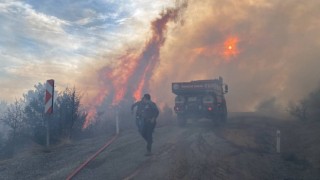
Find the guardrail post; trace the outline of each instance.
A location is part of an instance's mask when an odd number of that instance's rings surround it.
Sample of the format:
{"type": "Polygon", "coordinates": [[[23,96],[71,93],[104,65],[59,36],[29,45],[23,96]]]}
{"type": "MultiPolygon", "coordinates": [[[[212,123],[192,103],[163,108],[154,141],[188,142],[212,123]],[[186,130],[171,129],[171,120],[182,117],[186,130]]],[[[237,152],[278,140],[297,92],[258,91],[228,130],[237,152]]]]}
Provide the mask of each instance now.
{"type": "Polygon", "coordinates": [[[280,134],[281,136],[280,130],[277,130],[276,133],[276,149],[277,153],[280,153],[280,134]]]}
{"type": "Polygon", "coordinates": [[[119,108],[117,105],[116,110],[116,134],[119,134],[119,108]]]}

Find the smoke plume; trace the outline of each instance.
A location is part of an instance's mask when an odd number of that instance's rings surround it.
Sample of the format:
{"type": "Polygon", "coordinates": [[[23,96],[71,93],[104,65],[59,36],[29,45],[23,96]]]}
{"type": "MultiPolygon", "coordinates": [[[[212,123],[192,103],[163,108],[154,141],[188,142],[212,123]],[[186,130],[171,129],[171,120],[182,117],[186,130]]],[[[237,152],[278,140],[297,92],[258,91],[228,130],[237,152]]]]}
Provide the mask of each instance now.
{"type": "Polygon", "coordinates": [[[229,85],[229,92],[226,96],[229,111],[255,111],[261,103],[268,99],[274,98],[274,103],[284,108],[289,101],[300,99],[319,85],[320,75],[320,50],[320,22],[318,18],[320,14],[316,7],[320,5],[320,1],[312,0],[302,3],[298,0],[286,1],[273,0],[269,1],[260,0],[228,1],[213,0],[197,1],[193,0],[188,2],[188,7],[184,14],[185,24],[181,27],[175,27],[168,35],[166,45],[162,47],[160,65],[156,70],[152,80],[151,91],[161,100],[170,104],[174,104],[174,96],[171,92],[171,82],[180,81],[187,81],[201,79],[210,79],[220,76],[224,77],[224,82],[229,85]]]}
{"type": "Polygon", "coordinates": [[[160,60],[160,50],[166,40],[167,24],[172,21],[176,21],[178,17],[181,7],[169,8],[163,11],[157,19],[151,22],[151,37],[146,42],[144,47],[140,53],[128,49],[127,54],[126,54],[112,61],[112,63],[105,66],[98,71],[100,85],[98,95],[91,101],[92,106],[88,112],[88,117],[84,126],[85,127],[93,120],[99,107],[103,104],[116,106],[123,101],[139,100],[144,92],[150,92],[150,80],[153,75],[154,71],[160,60]]]}
{"type": "Polygon", "coordinates": [[[320,29],[319,12],[320,1],[312,0],[303,2],[296,0],[285,1],[275,0],[252,0],[234,1],[206,0],[202,1],[190,0],[186,5],[164,11],[159,18],[151,22],[151,36],[146,42],[142,51],[128,50],[126,54],[114,59],[111,64],[105,66],[99,70],[99,92],[94,101],[93,110],[105,102],[117,104],[126,99],[139,99],[143,92],[150,92],[160,105],[164,103],[174,105],[174,96],[171,92],[171,82],[186,81],[202,79],[210,79],[222,76],[225,83],[229,85],[229,92],[226,96],[229,111],[254,111],[261,108],[261,103],[269,99],[279,107],[285,107],[288,102],[300,99],[317,87],[320,79],[320,50],[320,29]],[[172,23],[177,21],[181,22],[183,26],[172,23]]]}

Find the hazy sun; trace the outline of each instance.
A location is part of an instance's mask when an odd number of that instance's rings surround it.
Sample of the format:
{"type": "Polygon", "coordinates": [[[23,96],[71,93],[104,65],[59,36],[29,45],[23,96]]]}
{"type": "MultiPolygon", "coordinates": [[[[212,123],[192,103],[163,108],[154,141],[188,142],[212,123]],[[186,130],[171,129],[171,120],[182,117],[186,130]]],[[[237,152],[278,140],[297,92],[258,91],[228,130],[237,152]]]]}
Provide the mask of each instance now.
{"type": "Polygon", "coordinates": [[[236,56],[239,52],[237,45],[238,45],[239,39],[236,37],[228,37],[224,42],[224,50],[223,54],[225,58],[230,59],[228,58],[236,56]]]}

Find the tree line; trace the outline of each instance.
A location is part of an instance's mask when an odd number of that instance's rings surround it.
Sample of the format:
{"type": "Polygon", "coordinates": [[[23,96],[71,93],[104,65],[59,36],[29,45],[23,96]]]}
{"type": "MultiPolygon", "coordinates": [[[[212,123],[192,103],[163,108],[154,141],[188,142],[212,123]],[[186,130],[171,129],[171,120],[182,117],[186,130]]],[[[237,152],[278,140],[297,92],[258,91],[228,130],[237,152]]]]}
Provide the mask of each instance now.
{"type": "Polygon", "coordinates": [[[87,115],[81,105],[81,93],[75,88],[66,88],[60,92],[54,91],[54,103],[53,108],[54,113],[49,116],[44,114],[45,102],[44,103],[45,89],[46,91],[45,84],[39,83],[33,87],[34,89],[24,93],[22,98],[16,99],[13,103],[9,104],[1,102],[2,109],[0,113],[0,120],[3,130],[0,135],[0,144],[1,152],[7,156],[11,156],[15,153],[16,146],[25,143],[30,140],[35,143],[41,145],[45,145],[46,141],[46,120],[49,124],[50,140],[53,144],[65,139],[69,139],[80,136],[83,132],[82,127],[87,115]]]}
{"type": "Polygon", "coordinates": [[[288,107],[287,110],[290,114],[300,120],[305,121],[320,121],[320,87],[319,87],[313,91],[307,96],[297,102],[290,102],[288,107]]]}

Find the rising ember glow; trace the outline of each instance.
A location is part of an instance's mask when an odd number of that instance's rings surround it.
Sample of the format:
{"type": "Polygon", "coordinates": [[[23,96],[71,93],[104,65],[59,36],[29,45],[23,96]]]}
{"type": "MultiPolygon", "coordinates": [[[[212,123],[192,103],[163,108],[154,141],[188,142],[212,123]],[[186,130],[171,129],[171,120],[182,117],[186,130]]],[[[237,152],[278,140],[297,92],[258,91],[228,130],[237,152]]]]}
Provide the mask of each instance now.
{"type": "Polygon", "coordinates": [[[227,59],[231,59],[229,58],[234,57],[239,54],[238,45],[239,39],[236,37],[228,37],[224,42],[224,47],[223,56],[227,59]]]}

